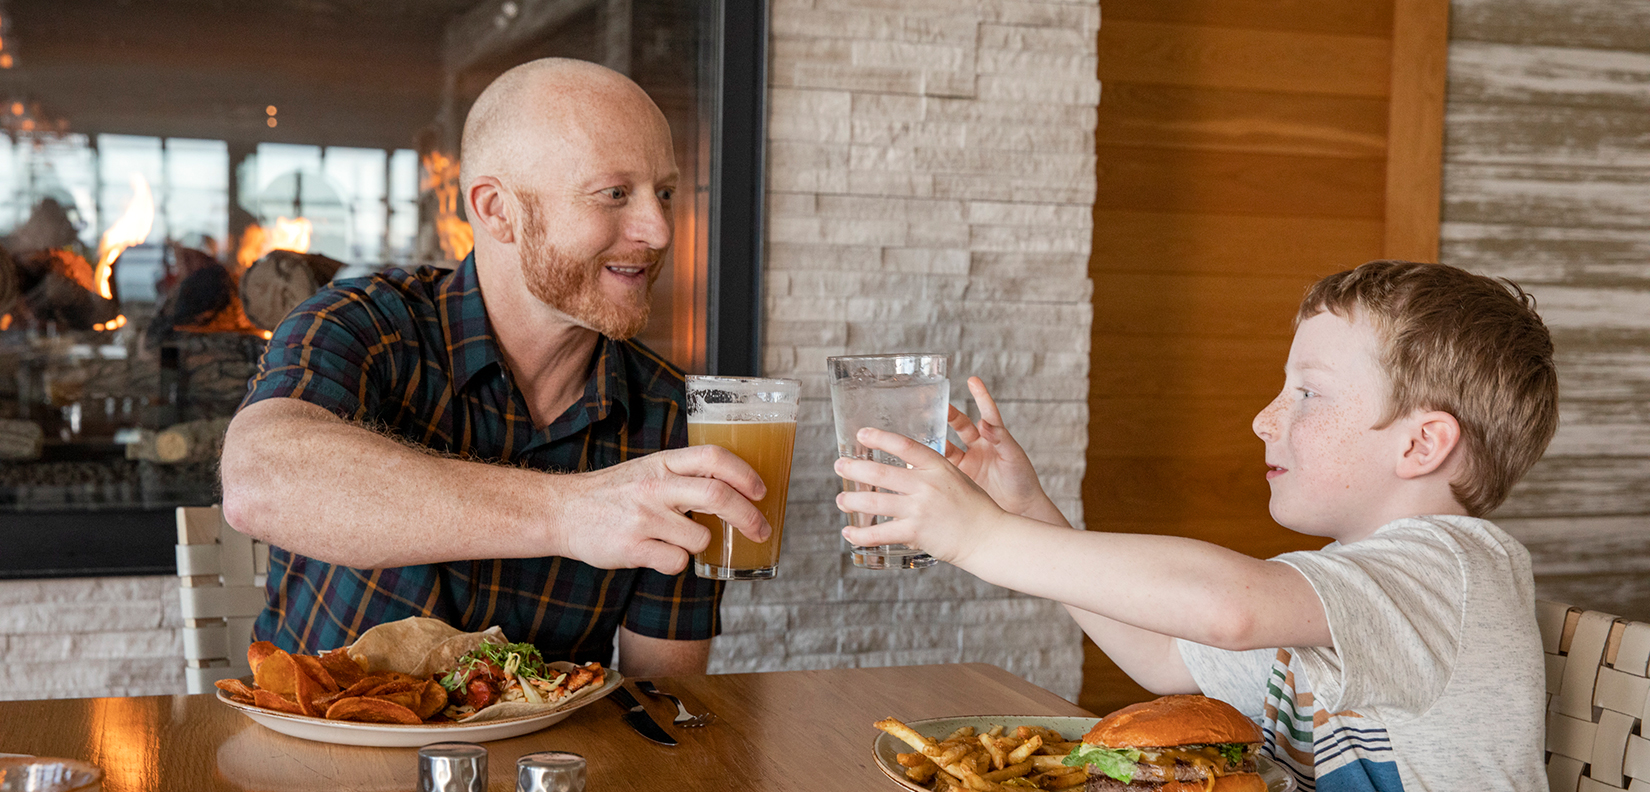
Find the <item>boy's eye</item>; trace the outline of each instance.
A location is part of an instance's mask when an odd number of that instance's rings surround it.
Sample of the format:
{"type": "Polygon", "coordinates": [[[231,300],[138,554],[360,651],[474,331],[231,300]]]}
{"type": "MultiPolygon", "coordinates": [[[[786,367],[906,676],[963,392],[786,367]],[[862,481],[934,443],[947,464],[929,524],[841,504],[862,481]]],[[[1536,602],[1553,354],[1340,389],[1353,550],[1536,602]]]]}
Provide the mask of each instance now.
{"type": "Polygon", "coordinates": [[[1303,399],[1317,396],[1317,393],[1307,388],[1298,388],[1299,393],[1303,399]]]}

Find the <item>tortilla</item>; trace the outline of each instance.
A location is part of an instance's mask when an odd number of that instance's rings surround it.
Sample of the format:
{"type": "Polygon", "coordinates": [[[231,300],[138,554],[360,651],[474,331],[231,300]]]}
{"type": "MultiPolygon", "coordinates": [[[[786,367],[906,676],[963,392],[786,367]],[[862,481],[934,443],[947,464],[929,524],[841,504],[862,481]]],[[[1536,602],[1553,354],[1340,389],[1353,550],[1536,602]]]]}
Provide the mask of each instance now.
{"type": "MultiPolygon", "coordinates": [[[[480,632],[466,633],[439,620],[421,617],[410,617],[376,626],[362,633],[355,643],[346,648],[347,654],[369,673],[392,671],[423,679],[437,678],[455,667],[460,657],[486,643],[509,644],[500,627],[494,626],[480,632]]],[[[495,703],[458,720],[463,723],[483,722],[539,714],[559,709],[571,702],[604,686],[590,684],[554,702],[537,704],[521,701],[495,703]]],[[[570,672],[580,666],[571,662],[556,661],[546,664],[560,673],[570,672]]],[[[336,698],[340,700],[355,694],[352,688],[336,698]]]]}
{"type": "Polygon", "coordinates": [[[368,672],[391,671],[414,674],[431,648],[445,640],[464,633],[460,630],[436,618],[410,617],[376,626],[364,631],[346,651],[368,672]]]}
{"type": "MultiPolygon", "coordinates": [[[[553,702],[537,704],[523,701],[502,702],[493,704],[459,720],[463,723],[472,723],[513,718],[539,714],[564,707],[568,703],[576,700],[605,686],[607,677],[602,684],[590,684],[553,702]]],[[[569,673],[579,665],[566,661],[553,661],[546,664],[560,673],[569,673]]]]}

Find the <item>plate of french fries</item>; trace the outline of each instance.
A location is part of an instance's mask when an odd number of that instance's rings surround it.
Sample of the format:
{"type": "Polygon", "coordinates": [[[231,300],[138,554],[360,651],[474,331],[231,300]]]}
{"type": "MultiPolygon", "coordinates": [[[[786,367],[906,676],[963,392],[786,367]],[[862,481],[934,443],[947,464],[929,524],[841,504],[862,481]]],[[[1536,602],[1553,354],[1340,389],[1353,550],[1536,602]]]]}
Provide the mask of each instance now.
{"type": "MultiPolygon", "coordinates": [[[[883,732],[874,739],[872,750],[877,765],[888,777],[912,792],[1023,792],[1027,790],[1076,790],[1087,784],[1087,767],[1066,767],[1062,761],[1100,719],[1091,717],[1011,716],[1005,715],[933,718],[903,722],[891,717],[873,724],[883,732]]],[[[1281,768],[1263,756],[1257,758],[1258,772],[1271,792],[1290,792],[1294,780],[1281,768]]]]}
{"type": "Polygon", "coordinates": [[[1028,789],[1055,790],[1080,788],[1088,781],[1085,767],[1065,767],[1063,759],[1099,719],[1087,717],[1003,716],[938,717],[905,723],[890,717],[874,724],[881,732],[873,743],[873,754],[880,769],[894,781],[919,792],[945,792],[953,789],[968,792],[1021,792],[1028,789]]]}

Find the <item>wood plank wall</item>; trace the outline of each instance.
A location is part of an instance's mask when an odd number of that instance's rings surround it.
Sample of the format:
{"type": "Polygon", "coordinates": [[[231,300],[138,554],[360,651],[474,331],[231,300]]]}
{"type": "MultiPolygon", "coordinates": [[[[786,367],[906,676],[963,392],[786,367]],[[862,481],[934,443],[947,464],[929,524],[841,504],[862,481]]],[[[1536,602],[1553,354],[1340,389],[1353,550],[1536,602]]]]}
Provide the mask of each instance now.
{"type": "MultiPolygon", "coordinates": [[[[1261,444],[1249,428],[1252,417],[1278,392],[1298,301],[1308,285],[1327,274],[1391,254],[1428,259],[1436,243],[1444,33],[1448,8],[1439,0],[1103,0],[1098,68],[1103,90],[1096,139],[1099,175],[1093,254],[1094,309],[1090,436],[1083,505],[1090,530],[1151,532],[1202,538],[1260,557],[1324,544],[1278,527],[1269,517],[1261,444]],[[1405,69],[1394,69],[1394,49],[1404,54],[1405,69]]],[[[1100,714],[1148,697],[1089,643],[1080,705],[1100,714]]]]}
{"type": "Polygon", "coordinates": [[[1529,547],[1536,570],[1538,596],[1650,621],[1650,287],[1650,0],[1454,0],[1449,63],[1442,250],[1446,261],[1518,281],[1533,293],[1553,335],[1560,373],[1561,427],[1547,454],[1496,514],[1496,521],[1529,547]]]}

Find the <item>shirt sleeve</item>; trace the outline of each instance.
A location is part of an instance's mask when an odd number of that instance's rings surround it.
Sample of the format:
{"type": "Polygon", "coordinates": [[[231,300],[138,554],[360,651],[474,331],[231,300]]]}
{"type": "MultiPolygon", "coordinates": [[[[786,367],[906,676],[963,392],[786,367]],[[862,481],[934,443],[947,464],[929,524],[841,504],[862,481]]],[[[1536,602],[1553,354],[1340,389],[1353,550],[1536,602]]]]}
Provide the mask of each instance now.
{"type": "Polygon", "coordinates": [[[388,352],[391,343],[405,334],[369,299],[370,291],[352,287],[330,287],[301,303],[276,327],[241,407],[269,398],[295,398],[320,406],[348,420],[362,420],[376,413],[382,393],[388,392],[393,369],[388,352]]]}
{"type": "Polygon", "coordinates": [[[724,590],[723,582],[700,578],[693,573],[691,565],[678,575],[664,575],[652,570],[640,570],[623,624],[626,628],[640,635],[667,640],[706,640],[720,634],[719,606],[724,590]]]}
{"type": "Polygon", "coordinates": [[[1228,651],[1176,638],[1181,657],[1203,695],[1225,702],[1257,722],[1262,719],[1267,698],[1267,686],[1277,654],[1276,649],[1260,649],[1245,651],[1228,651]]]}
{"type": "Polygon", "coordinates": [[[1312,585],[1323,604],[1334,647],[1304,647],[1293,650],[1311,682],[1318,704],[1329,712],[1382,709],[1387,722],[1423,714],[1444,691],[1458,655],[1465,583],[1455,546],[1428,524],[1418,520],[1385,529],[1352,545],[1332,545],[1324,550],[1284,554],[1276,559],[1299,570],[1312,585]]]}

